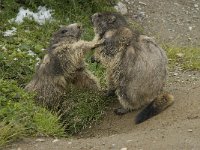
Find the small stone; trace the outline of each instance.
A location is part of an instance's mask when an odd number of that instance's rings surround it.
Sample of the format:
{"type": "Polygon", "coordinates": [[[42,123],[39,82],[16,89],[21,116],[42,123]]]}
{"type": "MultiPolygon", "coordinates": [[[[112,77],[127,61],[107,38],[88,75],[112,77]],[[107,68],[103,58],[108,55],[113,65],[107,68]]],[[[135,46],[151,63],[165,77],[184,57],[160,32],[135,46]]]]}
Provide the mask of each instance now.
{"type": "Polygon", "coordinates": [[[10,30],[5,31],[3,34],[4,37],[8,37],[12,36],[16,34],[17,30],[15,27],[11,27],[13,28],[10,30]]]}
{"type": "Polygon", "coordinates": [[[197,8],[198,8],[198,4],[194,4],[194,7],[197,8]]]}
{"type": "Polygon", "coordinates": [[[183,69],[181,68],[177,69],[180,71],[183,71],[183,69]]]}
{"type": "Polygon", "coordinates": [[[123,148],[119,149],[121,150],[129,150],[125,147],[123,148]]]}
{"type": "Polygon", "coordinates": [[[118,2],[118,3],[114,8],[123,15],[127,14],[128,13],[128,9],[127,9],[126,5],[121,2],[118,2]]]}
{"type": "Polygon", "coordinates": [[[6,50],[8,49],[4,46],[3,45],[2,50],[6,50]]]}
{"type": "Polygon", "coordinates": [[[190,31],[191,31],[193,27],[190,26],[188,27],[190,31]]]}
{"type": "Polygon", "coordinates": [[[180,58],[183,58],[184,56],[184,54],[182,53],[177,53],[176,56],[180,58]]]}
{"type": "Polygon", "coordinates": [[[178,3],[174,3],[174,5],[179,6],[179,4],[178,3]]]}
{"type": "Polygon", "coordinates": [[[19,146],[17,149],[18,150],[22,150],[19,146]]]}
{"type": "Polygon", "coordinates": [[[139,1],[139,4],[146,6],[147,4],[143,2],[139,1]]]}
{"type": "Polygon", "coordinates": [[[44,142],[46,140],[44,139],[39,138],[39,139],[34,140],[37,142],[44,142]]]}
{"type": "Polygon", "coordinates": [[[115,147],[116,144],[112,144],[112,147],[115,147]]]}
{"type": "Polygon", "coordinates": [[[51,142],[55,143],[59,141],[60,140],[56,138],[57,139],[55,139],[51,142]]]}
{"type": "Polygon", "coordinates": [[[192,129],[188,129],[188,132],[192,132],[193,130],[192,129]]]}
{"type": "Polygon", "coordinates": [[[127,140],[127,143],[132,142],[132,140],[127,140]]]}
{"type": "Polygon", "coordinates": [[[69,145],[73,144],[71,143],[73,142],[68,142],[69,145]]]}
{"type": "Polygon", "coordinates": [[[174,76],[177,76],[178,74],[179,73],[174,73],[174,76]]]}

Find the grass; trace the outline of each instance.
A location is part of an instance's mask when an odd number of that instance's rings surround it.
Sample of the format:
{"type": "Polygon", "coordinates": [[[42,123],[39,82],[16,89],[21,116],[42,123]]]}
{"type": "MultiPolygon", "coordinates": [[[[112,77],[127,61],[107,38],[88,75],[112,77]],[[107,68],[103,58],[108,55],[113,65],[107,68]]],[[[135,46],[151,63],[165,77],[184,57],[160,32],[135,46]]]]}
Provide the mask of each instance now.
{"type": "Polygon", "coordinates": [[[174,47],[164,46],[165,50],[166,49],[169,60],[169,64],[171,68],[173,68],[177,65],[181,66],[183,69],[188,70],[200,70],[200,48],[194,47],[174,47]]]}
{"type": "MultiPolygon", "coordinates": [[[[85,33],[82,38],[86,40],[91,40],[94,35],[90,20],[90,16],[94,13],[103,11],[112,10],[107,0],[87,0],[84,2],[81,0],[60,0],[56,1],[52,0],[25,0],[25,3],[20,4],[12,0],[7,0],[0,3],[5,7],[0,9],[0,62],[0,147],[25,136],[35,136],[39,135],[60,137],[70,135],[76,133],[101,117],[109,100],[105,100],[102,96],[97,93],[94,93],[90,91],[81,91],[73,87],[70,93],[65,98],[66,102],[62,109],[64,113],[61,115],[56,114],[58,113],[51,112],[35,104],[33,99],[34,95],[28,94],[23,90],[25,86],[31,79],[35,70],[35,65],[39,59],[42,59],[45,53],[44,49],[48,46],[52,33],[60,27],[60,25],[67,25],[76,22],[81,22],[85,29],[85,33]],[[9,20],[16,17],[19,7],[23,6],[24,8],[28,8],[34,11],[41,5],[54,10],[54,16],[53,14],[54,21],[45,23],[43,26],[33,21],[27,19],[26,18],[22,24],[10,23],[9,20]],[[15,35],[8,37],[3,37],[3,32],[12,28],[14,26],[17,30],[15,35]],[[34,55],[30,55],[30,51],[33,52],[34,55]]],[[[101,83],[105,85],[103,68],[101,66],[96,69],[96,64],[91,64],[87,66],[101,79],[101,83]]],[[[85,61],[89,62],[89,57],[87,57],[85,61]]]]}
{"type": "Polygon", "coordinates": [[[103,114],[106,107],[112,100],[111,98],[107,99],[104,97],[99,93],[92,91],[75,89],[77,88],[73,87],[72,87],[70,92],[68,93],[66,97],[67,101],[64,102],[62,107],[61,109],[63,112],[61,117],[64,121],[66,132],[71,135],[72,134],[77,133],[90,125],[94,122],[100,119],[103,114]]]}
{"type": "Polygon", "coordinates": [[[29,94],[25,92],[22,88],[18,87],[17,82],[9,80],[6,80],[0,79],[0,134],[0,147],[5,144],[12,141],[17,139],[25,135],[40,135],[59,136],[63,136],[64,134],[64,129],[59,121],[57,115],[50,112],[36,105],[33,101],[33,99],[34,95],[29,94]]]}

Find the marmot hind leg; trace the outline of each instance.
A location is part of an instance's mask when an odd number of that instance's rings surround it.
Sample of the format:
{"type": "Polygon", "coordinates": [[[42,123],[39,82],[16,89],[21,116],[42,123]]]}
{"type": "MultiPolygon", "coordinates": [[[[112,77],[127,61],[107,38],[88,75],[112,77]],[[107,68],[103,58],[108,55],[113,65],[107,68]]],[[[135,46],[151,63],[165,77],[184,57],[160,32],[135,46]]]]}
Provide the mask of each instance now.
{"type": "Polygon", "coordinates": [[[122,106],[118,108],[114,109],[114,113],[117,115],[124,115],[134,110],[134,106],[133,108],[132,105],[130,105],[129,101],[123,97],[119,96],[119,95],[117,92],[118,99],[120,103],[122,106]]]}
{"type": "Polygon", "coordinates": [[[136,110],[142,107],[141,106],[141,105],[139,101],[138,100],[138,96],[136,95],[132,95],[130,98],[127,94],[127,92],[126,87],[121,87],[116,90],[116,94],[120,103],[123,106],[114,110],[115,114],[119,115],[123,115],[134,110],[136,110]]]}

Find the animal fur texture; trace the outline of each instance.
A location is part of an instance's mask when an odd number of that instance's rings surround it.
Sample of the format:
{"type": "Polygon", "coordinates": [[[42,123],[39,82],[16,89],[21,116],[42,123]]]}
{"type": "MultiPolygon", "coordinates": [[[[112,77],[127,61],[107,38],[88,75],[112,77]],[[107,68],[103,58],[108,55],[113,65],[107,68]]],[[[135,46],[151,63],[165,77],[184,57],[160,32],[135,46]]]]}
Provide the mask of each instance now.
{"type": "Polygon", "coordinates": [[[85,68],[84,58],[84,54],[89,50],[97,46],[98,45],[97,38],[92,41],[86,41],[80,40],[82,30],[81,25],[76,23],[61,28],[56,32],[54,34],[51,40],[50,45],[48,49],[48,54],[45,55],[44,58],[38,67],[37,66],[36,72],[33,78],[30,83],[24,88],[29,91],[36,92],[37,95],[36,102],[52,110],[57,110],[61,104],[63,97],[69,88],[72,84],[80,88],[87,88],[95,90],[99,90],[100,87],[97,78],[94,77],[90,71],[85,68]]]}
{"type": "Polygon", "coordinates": [[[169,94],[163,94],[163,88],[165,84],[167,75],[167,57],[164,50],[157,45],[153,38],[138,34],[131,29],[123,16],[117,13],[108,13],[97,13],[92,16],[92,20],[94,27],[95,34],[101,38],[99,39],[104,39],[104,44],[97,48],[94,55],[96,61],[99,61],[106,67],[108,87],[108,93],[113,93],[110,91],[115,91],[119,101],[121,103],[122,107],[115,110],[115,114],[121,115],[126,113],[132,110],[136,110],[148,105],[136,118],[135,122],[140,123],[155,115],[159,113],[173,103],[173,96],[169,94]]]}

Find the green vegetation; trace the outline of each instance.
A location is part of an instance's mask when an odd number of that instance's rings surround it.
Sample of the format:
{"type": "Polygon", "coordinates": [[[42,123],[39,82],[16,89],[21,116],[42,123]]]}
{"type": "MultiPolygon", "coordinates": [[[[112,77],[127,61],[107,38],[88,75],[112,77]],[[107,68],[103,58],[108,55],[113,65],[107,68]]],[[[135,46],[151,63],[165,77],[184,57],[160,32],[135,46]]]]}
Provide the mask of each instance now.
{"type": "Polygon", "coordinates": [[[72,134],[76,133],[92,124],[93,122],[98,120],[104,113],[104,111],[107,105],[111,102],[112,102],[112,99],[110,99],[103,97],[101,93],[99,93],[92,91],[84,90],[84,91],[76,89],[74,88],[76,87],[72,87],[70,92],[68,93],[66,97],[67,101],[64,102],[63,105],[61,109],[64,113],[62,113],[61,119],[65,121],[65,128],[67,133],[72,134]]]}
{"type": "Polygon", "coordinates": [[[173,47],[164,46],[167,52],[169,60],[169,64],[171,68],[175,67],[177,65],[181,66],[183,69],[192,70],[200,70],[200,48],[195,48],[189,47],[191,48],[185,47],[181,48],[173,47]]]}
{"type": "MultiPolygon", "coordinates": [[[[81,22],[85,29],[84,39],[91,40],[94,35],[90,20],[90,16],[94,13],[103,11],[112,10],[108,1],[106,0],[87,0],[83,2],[82,0],[34,0],[36,1],[28,0],[6,0],[1,2],[0,11],[0,84],[0,147],[7,143],[15,140],[24,136],[35,136],[39,135],[54,136],[64,136],[78,132],[94,121],[98,120],[102,114],[108,101],[107,101],[97,93],[95,93],[88,91],[82,91],[72,88],[71,92],[66,97],[66,102],[62,109],[65,113],[57,115],[58,114],[49,111],[36,105],[33,99],[34,95],[28,94],[23,90],[25,86],[31,79],[34,73],[35,65],[39,59],[42,59],[45,53],[43,49],[47,48],[50,39],[53,32],[58,29],[62,25],[67,25],[76,22],[81,22]],[[21,5],[26,9],[28,8],[33,11],[37,10],[38,6],[45,6],[49,9],[54,10],[52,23],[47,21],[43,26],[31,20],[25,19],[23,23],[17,24],[13,22],[9,22],[10,19],[15,18],[21,5]],[[15,35],[6,37],[2,36],[4,32],[11,29],[14,26],[17,30],[15,35]]],[[[96,75],[101,78],[102,83],[106,83],[103,80],[103,69],[97,69],[95,64],[90,64],[88,67],[94,71],[96,75]]],[[[87,60],[89,63],[89,56],[87,60]]]]}
{"type": "Polygon", "coordinates": [[[18,87],[16,82],[9,80],[4,80],[0,79],[0,134],[0,146],[10,141],[14,140],[23,135],[27,135],[31,134],[36,135],[44,135],[59,136],[63,136],[64,134],[64,130],[59,122],[59,121],[55,114],[52,114],[48,111],[43,108],[36,106],[33,101],[33,96],[35,95],[31,95],[27,93],[22,89],[18,87]]]}

